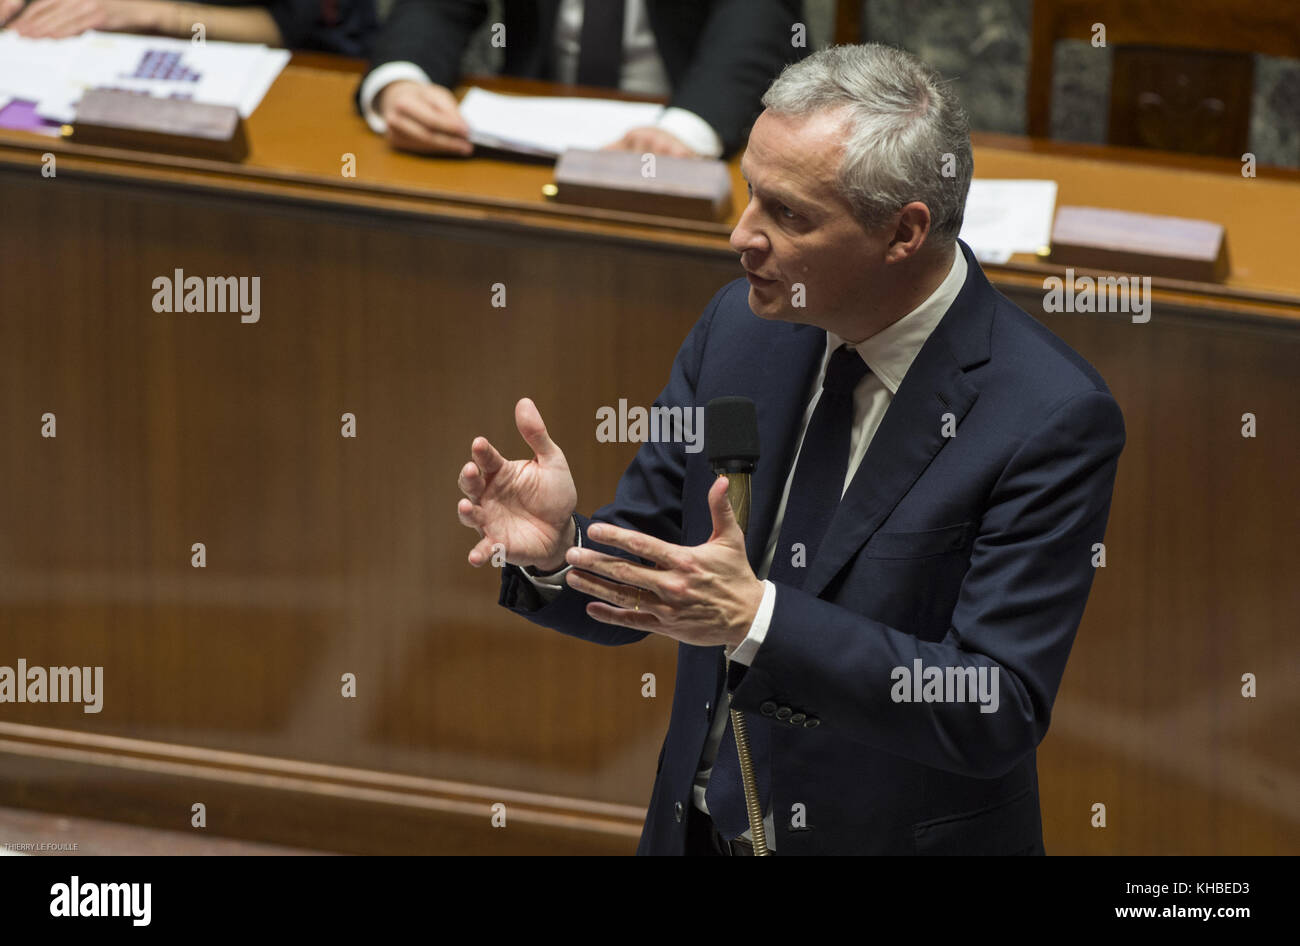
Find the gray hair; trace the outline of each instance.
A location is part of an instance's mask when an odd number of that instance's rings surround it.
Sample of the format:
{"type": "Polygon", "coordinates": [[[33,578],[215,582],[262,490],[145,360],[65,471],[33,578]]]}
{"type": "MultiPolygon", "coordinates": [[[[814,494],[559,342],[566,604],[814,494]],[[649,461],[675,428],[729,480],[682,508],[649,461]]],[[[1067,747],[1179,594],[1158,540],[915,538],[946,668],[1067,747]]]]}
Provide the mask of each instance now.
{"type": "Polygon", "coordinates": [[[887,225],[892,215],[912,200],[924,203],[931,213],[931,237],[941,244],[950,244],[960,232],[973,164],[967,116],[952,88],[935,70],[908,52],[878,44],[829,47],[785,68],[761,99],[764,106],[778,114],[800,116],[829,109],[845,109],[848,129],[839,174],[840,189],[860,223],[869,230],[887,225]]]}

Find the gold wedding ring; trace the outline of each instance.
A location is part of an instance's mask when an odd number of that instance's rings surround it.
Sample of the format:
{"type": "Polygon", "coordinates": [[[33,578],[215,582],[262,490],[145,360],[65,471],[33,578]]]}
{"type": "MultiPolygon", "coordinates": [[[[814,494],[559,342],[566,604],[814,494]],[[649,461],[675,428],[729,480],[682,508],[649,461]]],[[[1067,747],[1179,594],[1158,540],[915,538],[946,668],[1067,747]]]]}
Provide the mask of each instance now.
{"type": "Polygon", "coordinates": [[[639,606],[641,594],[641,589],[638,587],[637,592],[636,601],[634,611],[639,611],[639,606]]]}

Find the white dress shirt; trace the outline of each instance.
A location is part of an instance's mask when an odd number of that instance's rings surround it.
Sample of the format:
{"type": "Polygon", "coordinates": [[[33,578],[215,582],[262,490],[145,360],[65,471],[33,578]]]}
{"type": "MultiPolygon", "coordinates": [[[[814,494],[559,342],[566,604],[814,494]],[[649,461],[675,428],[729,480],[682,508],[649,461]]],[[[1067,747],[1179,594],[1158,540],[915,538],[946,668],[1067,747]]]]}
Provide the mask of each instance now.
{"type": "MultiPolygon", "coordinates": [[[[954,245],[954,259],[945,278],[930,296],[909,314],[872,336],[853,346],[870,369],[853,390],[854,407],[849,460],[841,496],[846,492],[898,388],[919,351],[963,287],[968,268],[961,249],[954,245]]],[[[777,586],[765,578],[778,551],[777,546],[798,459],[798,450],[787,477],[758,573],[765,586],[761,604],[745,639],[729,654],[731,660],[750,666],[764,641],[774,609],[777,586]]],[[[694,784],[693,800],[696,807],[708,814],[705,796],[712,765],[729,720],[727,706],[717,707],[694,784]]],[[[814,377],[798,434],[799,450],[817,404],[830,356],[848,342],[827,330],[826,348],[818,374],[814,377]]],[[[563,587],[568,565],[561,572],[543,577],[528,576],[545,598],[552,598],[563,587]]],[[[774,814],[769,811],[764,819],[769,849],[775,850],[774,814]]],[[[750,838],[748,829],[742,837],[750,838]]]]}
{"type": "MultiPolygon", "coordinates": [[[[625,0],[623,52],[619,86],[622,91],[665,97],[671,93],[670,83],[651,28],[644,0],[625,0]]],[[[557,81],[572,83],[576,77],[584,0],[561,0],[554,36],[554,59],[557,81]]],[[[722,154],[722,143],[715,131],[704,119],[686,109],[667,107],[656,122],[657,127],[673,135],[698,155],[715,159],[722,154]]],[[[417,65],[407,60],[383,63],[371,72],[362,83],[359,97],[365,119],[371,129],[378,134],[386,133],[386,123],[374,107],[374,100],[386,85],[404,79],[430,84],[430,77],[417,65]]]]}

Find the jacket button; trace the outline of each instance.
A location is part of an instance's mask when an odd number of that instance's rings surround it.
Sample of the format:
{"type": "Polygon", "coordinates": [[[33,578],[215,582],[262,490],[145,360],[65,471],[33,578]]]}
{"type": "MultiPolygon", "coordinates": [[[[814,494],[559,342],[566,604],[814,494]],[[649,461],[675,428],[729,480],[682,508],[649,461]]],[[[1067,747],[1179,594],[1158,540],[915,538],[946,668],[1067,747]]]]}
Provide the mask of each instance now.
{"type": "Polygon", "coordinates": [[[813,717],[809,717],[804,721],[803,726],[805,728],[815,728],[820,725],[820,719],[813,717]]]}
{"type": "Polygon", "coordinates": [[[796,726],[802,724],[805,720],[807,716],[803,713],[795,713],[788,718],[790,723],[796,726]]]}
{"type": "Polygon", "coordinates": [[[773,701],[765,701],[760,706],[760,711],[762,715],[770,717],[776,714],[777,706],[773,701]]]}
{"type": "Polygon", "coordinates": [[[684,808],[681,802],[679,801],[674,804],[674,810],[675,820],[679,823],[683,822],[684,812],[684,808]]]}
{"type": "Polygon", "coordinates": [[[704,705],[704,709],[706,718],[709,716],[711,708],[711,701],[707,701],[704,705]]]}
{"type": "Polygon", "coordinates": [[[790,707],[782,706],[777,711],[775,715],[778,720],[785,720],[791,717],[792,711],[790,707]]]}

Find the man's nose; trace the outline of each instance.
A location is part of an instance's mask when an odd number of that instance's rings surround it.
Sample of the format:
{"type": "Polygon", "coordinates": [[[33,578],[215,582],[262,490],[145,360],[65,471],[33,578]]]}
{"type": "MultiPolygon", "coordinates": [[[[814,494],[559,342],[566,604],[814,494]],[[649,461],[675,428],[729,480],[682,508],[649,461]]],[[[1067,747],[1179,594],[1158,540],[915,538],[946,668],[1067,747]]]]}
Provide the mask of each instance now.
{"type": "Polygon", "coordinates": [[[734,251],[742,255],[748,251],[764,252],[768,249],[767,241],[757,224],[757,202],[751,199],[743,211],[729,238],[729,242],[734,251]]]}

